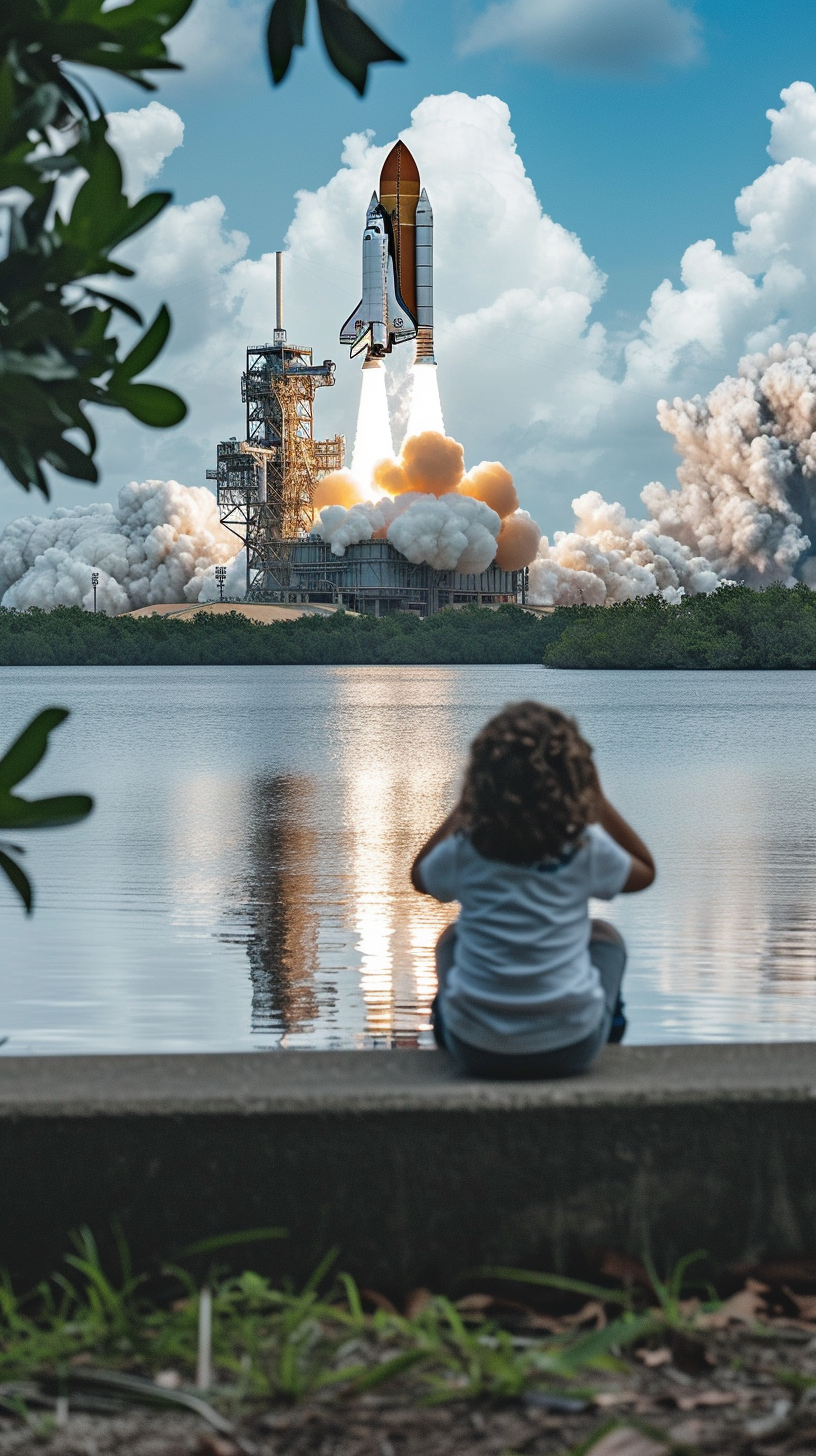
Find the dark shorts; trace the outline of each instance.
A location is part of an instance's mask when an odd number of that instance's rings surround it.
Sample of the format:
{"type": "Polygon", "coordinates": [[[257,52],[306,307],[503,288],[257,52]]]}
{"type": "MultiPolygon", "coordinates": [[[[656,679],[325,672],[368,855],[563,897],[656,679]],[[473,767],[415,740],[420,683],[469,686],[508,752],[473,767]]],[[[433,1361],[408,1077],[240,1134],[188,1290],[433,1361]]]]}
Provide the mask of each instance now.
{"type": "MultiPolygon", "coordinates": [[[[464,1042],[444,1026],[437,997],[432,1006],[433,1033],[438,1046],[451,1054],[464,1071],[473,1076],[507,1080],[528,1080],[556,1078],[580,1074],[587,1070],[609,1039],[621,1039],[613,1031],[613,1023],[625,1024],[622,1017],[621,987],[626,961],[626,948],[622,936],[606,921],[592,921],[593,933],[589,948],[591,960],[598,970],[604,994],[604,1012],[597,1030],[577,1043],[543,1052],[525,1054],[489,1051],[474,1047],[464,1042]]],[[[437,946],[437,970],[441,984],[452,964],[456,925],[444,932],[437,946]]]]}

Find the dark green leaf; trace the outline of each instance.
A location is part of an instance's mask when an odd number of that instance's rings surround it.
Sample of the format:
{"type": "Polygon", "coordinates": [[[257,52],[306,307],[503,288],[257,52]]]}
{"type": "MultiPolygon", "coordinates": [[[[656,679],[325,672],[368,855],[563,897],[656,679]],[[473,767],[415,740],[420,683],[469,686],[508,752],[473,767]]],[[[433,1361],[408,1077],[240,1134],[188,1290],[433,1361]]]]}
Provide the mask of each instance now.
{"type": "Polygon", "coordinates": [[[0,827],[7,829],[48,829],[67,826],[78,822],[87,817],[93,808],[93,799],[86,795],[67,795],[30,801],[9,794],[0,796],[0,827]]]}
{"type": "MultiPolygon", "coordinates": [[[[92,287],[85,287],[87,296],[97,299],[130,317],[137,325],[141,326],[143,322],[142,317],[138,310],[127,302],[123,300],[92,287]]],[[[92,310],[98,314],[102,312],[98,310],[92,310]]]]}
{"type": "Polygon", "coordinates": [[[91,455],[79,449],[68,440],[61,438],[58,442],[43,450],[43,459],[59,472],[72,478],[89,481],[95,483],[99,477],[97,468],[91,455]]]}
{"type": "Polygon", "coordinates": [[[170,317],[166,306],[162,305],[149,328],[131,351],[116,367],[109,383],[109,388],[121,382],[129,381],[149,367],[164,346],[170,331],[170,317]]]}
{"type": "Polygon", "coordinates": [[[0,867],[22,900],[28,914],[32,913],[33,893],[30,882],[20,866],[9,856],[0,849],[0,867]]]}
{"type": "Polygon", "coordinates": [[[125,383],[109,391],[107,399],[100,401],[120,406],[141,422],[155,428],[167,428],[175,425],[185,418],[188,409],[183,400],[173,392],[161,386],[145,383],[135,384],[125,383]]]}
{"type": "Polygon", "coordinates": [[[69,716],[69,710],[54,707],[42,711],[25,727],[0,761],[0,791],[8,791],[29,775],[42,759],[47,750],[50,733],[69,716]]]}
{"type": "Polygon", "coordinates": [[[273,1227],[247,1230],[232,1234],[219,1235],[205,1238],[185,1247],[180,1252],[179,1257],[187,1257],[245,1244],[287,1237],[288,1231],[282,1228],[273,1227]]]}
{"type": "Polygon", "coordinates": [[[368,65],[384,61],[404,62],[404,57],[395,51],[348,5],[347,0],[317,0],[321,28],[328,55],[333,65],[355,88],[361,96],[365,93],[368,65]]]}
{"type": "Polygon", "coordinates": [[[289,68],[293,47],[304,45],[304,25],[306,9],[306,0],[275,0],[270,11],[267,33],[268,56],[274,84],[279,84],[284,78],[289,68]]]}

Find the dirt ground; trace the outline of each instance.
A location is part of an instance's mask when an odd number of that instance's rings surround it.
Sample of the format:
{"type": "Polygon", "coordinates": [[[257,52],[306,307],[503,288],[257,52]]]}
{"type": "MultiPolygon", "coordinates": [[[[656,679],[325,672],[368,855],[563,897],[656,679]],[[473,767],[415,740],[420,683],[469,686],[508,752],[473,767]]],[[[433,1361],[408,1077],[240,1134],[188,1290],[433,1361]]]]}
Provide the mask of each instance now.
{"type": "Polygon", "coordinates": [[[112,1452],[138,1456],[389,1456],[565,1456],[592,1441],[591,1456],[661,1456],[670,1452],[708,1452],[726,1456],[813,1456],[816,1451],[816,1337],[810,1330],[790,1328],[762,1337],[726,1329],[705,1342],[648,1351],[649,1364],[633,1359],[627,1372],[592,1378],[593,1395],[574,1402],[584,1407],[566,1412],[553,1407],[553,1396],[537,1395],[500,1402],[472,1401],[429,1407],[385,1397],[366,1396],[254,1411],[238,1423],[232,1436],[219,1435],[194,1416],[131,1407],[115,1415],[92,1414],[70,1407],[62,1425],[48,1411],[0,1419],[0,1456],[106,1456],[112,1452]]]}

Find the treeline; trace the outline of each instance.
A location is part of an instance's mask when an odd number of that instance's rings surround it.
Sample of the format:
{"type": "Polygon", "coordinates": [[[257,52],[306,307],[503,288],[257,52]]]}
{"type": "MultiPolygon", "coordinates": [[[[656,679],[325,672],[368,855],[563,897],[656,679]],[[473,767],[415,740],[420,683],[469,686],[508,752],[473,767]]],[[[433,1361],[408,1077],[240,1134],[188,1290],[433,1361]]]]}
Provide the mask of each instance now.
{"type": "Polygon", "coordinates": [[[811,669],[816,667],[816,594],[803,584],[791,589],[776,585],[757,592],[743,586],[723,586],[711,595],[687,598],[677,605],[669,605],[656,596],[607,607],[576,607],[553,614],[563,620],[563,628],[548,645],[544,658],[546,665],[559,668],[604,669],[811,669]]]}
{"type": "Polygon", "coordinates": [[[309,665],[542,663],[548,646],[562,630],[562,612],[540,617],[508,605],[495,611],[477,607],[445,611],[423,621],[409,612],[378,618],[337,613],[259,625],[238,613],[206,614],[180,620],[160,616],[111,618],[73,607],[19,612],[0,608],[0,665],[40,666],[65,665],[309,665]]]}
{"type": "Polygon", "coordinates": [[[373,665],[542,664],[557,668],[600,669],[787,669],[816,667],[816,593],[801,585],[791,590],[777,585],[760,591],[730,585],[707,597],[689,598],[674,606],[654,597],[608,607],[568,607],[542,617],[509,605],[496,611],[475,607],[444,611],[424,621],[407,612],[380,618],[339,613],[259,625],[238,613],[197,615],[194,619],[109,617],[73,608],[19,612],[0,608],[0,666],[105,665],[373,665]]]}

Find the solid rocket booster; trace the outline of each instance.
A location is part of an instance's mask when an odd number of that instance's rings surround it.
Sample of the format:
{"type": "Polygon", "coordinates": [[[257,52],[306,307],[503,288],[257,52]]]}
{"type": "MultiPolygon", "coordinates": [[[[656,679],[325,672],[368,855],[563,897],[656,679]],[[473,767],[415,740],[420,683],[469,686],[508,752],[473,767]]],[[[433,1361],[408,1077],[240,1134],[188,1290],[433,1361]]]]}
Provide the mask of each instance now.
{"type": "Polygon", "coordinates": [[[422,188],[416,212],[416,286],[417,308],[417,338],[415,359],[417,363],[435,363],[433,348],[433,213],[426,189],[422,188]]]}
{"type": "Polygon", "coordinates": [[[416,162],[404,143],[398,142],[385,160],[380,179],[380,195],[373,193],[367,213],[362,248],[362,298],[357,308],[342,327],[339,340],[348,345],[353,358],[365,349],[367,362],[383,357],[394,345],[416,339],[416,361],[433,364],[433,217],[426,191],[422,189],[416,162]]]}

